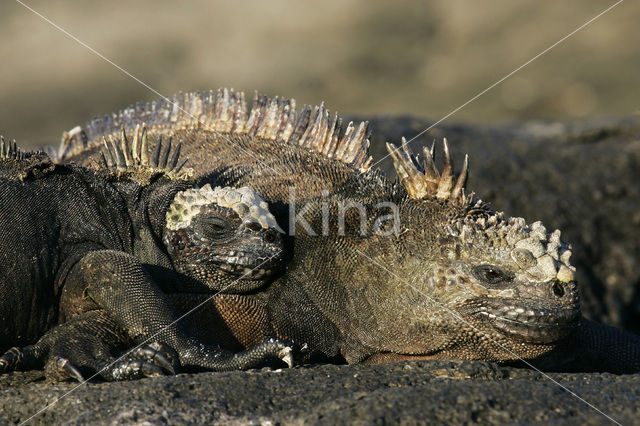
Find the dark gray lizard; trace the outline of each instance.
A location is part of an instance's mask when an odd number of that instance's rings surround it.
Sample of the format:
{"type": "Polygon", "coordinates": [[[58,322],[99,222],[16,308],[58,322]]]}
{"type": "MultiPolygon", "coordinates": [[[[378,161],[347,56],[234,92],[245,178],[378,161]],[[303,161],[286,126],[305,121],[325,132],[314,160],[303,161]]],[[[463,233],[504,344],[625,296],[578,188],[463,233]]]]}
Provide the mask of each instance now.
{"type": "Polygon", "coordinates": [[[154,141],[160,135],[172,135],[184,141],[183,150],[192,160],[197,182],[251,187],[268,201],[281,227],[290,231],[285,240],[287,271],[269,285],[240,298],[235,314],[224,319],[227,325],[239,322],[254,324],[252,342],[272,335],[309,346],[309,356],[355,363],[421,358],[458,358],[508,362],[522,358],[549,369],[569,369],[621,372],[640,371],[640,337],[582,319],[569,245],[560,241],[560,231],[548,232],[541,223],[527,224],[523,218],[507,218],[465,190],[468,161],[456,178],[446,142],[442,172],[435,169],[433,148],[424,150],[422,162],[407,149],[388,145],[399,180],[392,183],[369,165],[367,123],[343,127],[339,116],[331,117],[325,107],[303,107],[298,115],[294,100],[257,96],[253,108],[249,112],[242,93],[225,90],[177,95],[172,99],[137,105],[64,133],[58,161],[86,164],[96,155],[102,137],[145,122],[154,141]],[[247,304],[259,307],[259,315],[242,311],[247,304]]]}
{"type": "Polygon", "coordinates": [[[282,241],[275,221],[264,201],[248,188],[194,187],[188,173],[180,172],[179,147],[172,151],[170,140],[162,150],[160,141],[152,155],[148,157],[146,129],[138,127],[130,145],[123,130],[117,141],[110,137],[102,152],[103,164],[92,168],[55,164],[43,153],[23,153],[12,143],[6,145],[3,138],[0,148],[0,292],[0,351],[8,351],[0,359],[0,373],[16,369],[43,368],[51,379],[81,378],[97,373],[106,380],[130,379],[172,371],[179,365],[183,371],[245,369],[260,365],[266,358],[281,358],[290,363],[290,347],[277,339],[266,339],[240,353],[235,354],[218,346],[206,345],[191,336],[180,321],[170,300],[179,301],[195,297],[216,295],[216,303],[223,305],[226,297],[260,288],[281,263],[282,241]],[[122,360],[111,363],[124,350],[136,344],[144,344],[122,360]]]}

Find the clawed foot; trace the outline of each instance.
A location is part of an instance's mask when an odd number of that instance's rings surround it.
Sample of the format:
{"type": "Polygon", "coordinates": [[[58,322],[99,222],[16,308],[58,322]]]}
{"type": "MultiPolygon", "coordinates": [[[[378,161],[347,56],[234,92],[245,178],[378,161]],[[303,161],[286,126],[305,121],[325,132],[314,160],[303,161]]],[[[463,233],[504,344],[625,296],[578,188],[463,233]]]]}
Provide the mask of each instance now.
{"type": "Polygon", "coordinates": [[[101,376],[108,380],[133,380],[146,377],[154,377],[168,374],[173,376],[179,367],[178,357],[175,351],[168,346],[160,343],[155,342],[148,345],[143,345],[136,348],[127,354],[124,359],[109,365],[106,369],[101,372],[101,376]]]}
{"type": "Polygon", "coordinates": [[[81,372],[66,358],[56,356],[49,359],[45,365],[44,372],[45,370],[45,375],[49,381],[56,382],[60,382],[70,380],[74,380],[81,383],[85,381],[81,372]]]}
{"type": "MultiPolygon", "coordinates": [[[[291,368],[294,364],[294,347],[293,343],[283,341],[279,339],[270,338],[246,350],[235,355],[234,356],[239,363],[256,364],[259,358],[260,362],[268,359],[277,358],[287,364],[288,368],[291,368]],[[254,358],[256,362],[251,362],[254,358]]],[[[240,369],[252,368],[257,365],[253,365],[245,368],[240,367],[240,369]]]]}
{"type": "Polygon", "coordinates": [[[278,359],[286,363],[289,367],[293,366],[293,344],[277,339],[271,338],[263,341],[239,353],[232,353],[223,349],[207,346],[192,342],[185,350],[181,352],[181,363],[186,371],[201,371],[205,370],[216,371],[224,371],[245,370],[262,366],[267,360],[278,359]]]}
{"type": "Polygon", "coordinates": [[[134,380],[147,377],[153,377],[165,375],[174,375],[179,362],[175,351],[165,345],[157,343],[152,344],[140,346],[127,353],[123,358],[112,362],[95,360],[96,364],[94,368],[84,368],[89,374],[82,375],[81,368],[76,367],[69,359],[59,356],[52,356],[45,365],[45,376],[52,381],[60,381],[75,380],[81,383],[97,375],[108,381],[115,381],[134,380]]]}

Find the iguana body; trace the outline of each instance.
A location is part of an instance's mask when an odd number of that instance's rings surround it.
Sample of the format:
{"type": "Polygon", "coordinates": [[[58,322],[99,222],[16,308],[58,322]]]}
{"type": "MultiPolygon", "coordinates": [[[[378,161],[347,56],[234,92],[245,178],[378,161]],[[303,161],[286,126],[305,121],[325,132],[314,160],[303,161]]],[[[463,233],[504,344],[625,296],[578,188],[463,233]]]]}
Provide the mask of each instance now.
{"type": "Polygon", "coordinates": [[[104,152],[108,165],[95,170],[69,165],[55,165],[43,154],[23,154],[13,145],[0,148],[0,242],[0,318],[0,353],[14,346],[29,346],[11,349],[0,358],[0,373],[14,369],[44,366],[51,378],[81,377],[99,372],[106,380],[125,379],[161,373],[159,366],[172,372],[176,360],[184,370],[250,368],[271,357],[287,358],[288,347],[277,340],[266,341],[238,355],[202,343],[192,337],[177,320],[177,314],[169,299],[177,295],[249,292],[260,287],[279,262],[282,244],[266,204],[248,189],[193,187],[190,180],[176,177],[177,155],[170,155],[169,143],[164,151],[156,150],[148,165],[145,130],[136,132],[132,151],[123,134],[122,145],[112,142],[104,152]],[[135,344],[148,344],[124,360],[108,365],[123,350],[135,344]]]}
{"type": "MultiPolygon", "coordinates": [[[[559,230],[549,234],[539,222],[529,225],[521,218],[506,218],[472,196],[465,196],[466,164],[460,177],[454,177],[446,143],[444,169],[438,173],[433,163],[434,150],[424,152],[424,163],[419,162],[410,151],[389,146],[400,183],[391,183],[370,167],[365,123],[342,132],[339,118],[331,119],[324,106],[296,114],[294,101],[259,97],[249,113],[242,94],[222,89],[217,95],[211,92],[175,96],[173,103],[162,101],[133,107],[64,135],[59,161],[91,162],[101,139],[121,127],[131,128],[145,121],[152,136],[171,135],[184,141],[184,152],[196,161],[191,163],[200,182],[251,187],[269,202],[282,228],[295,224],[285,242],[288,252],[286,273],[251,296],[265,314],[253,322],[256,330],[273,330],[274,335],[308,345],[311,354],[354,362],[379,362],[410,358],[456,358],[508,361],[520,358],[535,360],[547,368],[575,368],[621,372],[640,370],[640,338],[582,320],[568,244],[561,243],[559,230]],[[393,213],[390,204],[397,207],[397,230],[376,219],[393,213]],[[340,216],[353,203],[364,207],[358,215],[352,210],[340,216]],[[295,191],[295,208],[291,215],[291,191],[295,191]]],[[[240,306],[225,320],[251,323],[240,306]]]]}

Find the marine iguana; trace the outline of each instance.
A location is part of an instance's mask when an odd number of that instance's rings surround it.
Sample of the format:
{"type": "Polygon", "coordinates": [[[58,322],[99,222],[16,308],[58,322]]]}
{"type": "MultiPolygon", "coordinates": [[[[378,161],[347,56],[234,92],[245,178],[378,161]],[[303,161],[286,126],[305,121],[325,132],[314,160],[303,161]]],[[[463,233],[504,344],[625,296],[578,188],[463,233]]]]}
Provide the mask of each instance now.
{"type": "Polygon", "coordinates": [[[295,100],[257,96],[249,112],[242,92],[224,89],[217,92],[179,94],[172,99],[137,105],[64,133],[58,161],[86,164],[95,156],[101,139],[123,127],[129,129],[146,122],[152,139],[169,134],[184,141],[183,150],[191,159],[199,183],[207,182],[235,186],[248,185],[268,201],[281,227],[291,229],[285,240],[287,272],[253,294],[241,296],[234,315],[226,319],[228,324],[239,320],[256,326],[249,342],[273,336],[309,345],[309,355],[352,363],[421,358],[458,358],[508,362],[522,357],[548,369],[624,372],[640,371],[640,337],[582,319],[569,245],[560,241],[560,231],[548,232],[539,221],[528,225],[523,218],[508,218],[465,190],[468,162],[466,158],[460,175],[455,177],[448,146],[444,142],[444,168],[438,172],[434,162],[434,150],[424,150],[422,162],[402,142],[402,149],[387,144],[399,181],[391,182],[369,165],[367,123],[350,124],[344,130],[337,114],[332,118],[324,105],[312,108],[305,105],[297,115],[295,100]],[[259,317],[242,309],[249,299],[262,308],[259,317]]]}
{"type": "Polygon", "coordinates": [[[223,309],[226,298],[259,288],[281,263],[282,241],[267,204],[249,188],[195,187],[179,161],[180,144],[172,151],[170,139],[163,147],[159,140],[153,153],[148,156],[146,130],[138,126],[131,145],[123,130],[119,140],[105,138],[101,164],[90,168],[52,163],[44,153],[23,152],[13,143],[0,142],[0,295],[0,354],[0,372],[44,367],[47,376],[53,380],[80,379],[97,373],[106,380],[123,380],[174,372],[179,366],[183,371],[245,369],[260,365],[265,359],[280,358],[290,363],[290,346],[279,340],[267,338],[238,354],[195,340],[180,322],[170,300],[216,295],[215,302],[223,309]],[[144,344],[120,361],[115,358],[124,350],[136,344],[144,344]]]}

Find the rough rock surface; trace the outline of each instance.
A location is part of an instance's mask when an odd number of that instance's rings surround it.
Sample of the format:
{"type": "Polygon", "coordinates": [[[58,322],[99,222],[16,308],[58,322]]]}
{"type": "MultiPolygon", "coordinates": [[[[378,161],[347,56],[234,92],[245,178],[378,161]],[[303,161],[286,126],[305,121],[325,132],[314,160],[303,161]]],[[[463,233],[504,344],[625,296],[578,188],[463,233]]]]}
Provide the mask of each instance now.
{"type": "MultiPolygon", "coordinates": [[[[24,421],[41,409],[66,394],[57,404],[32,419],[32,423],[99,424],[176,424],[180,423],[201,424],[216,422],[223,424],[297,424],[304,423],[317,424],[448,423],[546,423],[560,420],[570,424],[610,424],[610,420],[539,373],[531,370],[505,367],[483,362],[422,361],[379,365],[344,366],[324,365],[277,371],[257,371],[226,373],[206,373],[146,379],[135,382],[86,384],[75,389],[76,384],[47,385],[37,372],[12,374],[0,378],[0,424],[24,421]]],[[[640,412],[640,375],[618,376],[607,374],[548,374],[554,379],[617,421],[629,424],[636,422],[640,412]]]]}
{"type": "MultiPolygon", "coordinates": [[[[611,421],[547,378],[553,378],[620,423],[635,423],[640,413],[640,374],[632,375],[550,373],[547,377],[526,368],[503,367],[481,362],[425,361],[371,366],[312,366],[280,371],[260,371],[182,375],[121,383],[90,383],[73,390],[78,384],[47,384],[41,372],[14,373],[0,377],[0,423],[22,422],[50,403],[68,393],[57,404],[32,419],[33,423],[64,423],[69,424],[194,423],[344,423],[534,423],[605,424],[611,421]]],[[[455,160],[467,152],[472,160],[469,187],[507,214],[542,220],[550,227],[563,229],[564,239],[574,244],[574,260],[582,290],[585,316],[640,333],[640,181],[640,179],[640,117],[573,124],[530,123],[490,128],[442,124],[417,141],[415,147],[445,135],[450,140],[455,160]]],[[[383,140],[398,141],[402,135],[410,137],[428,126],[429,121],[410,118],[382,118],[372,120],[374,158],[383,157],[383,140]]]]}

